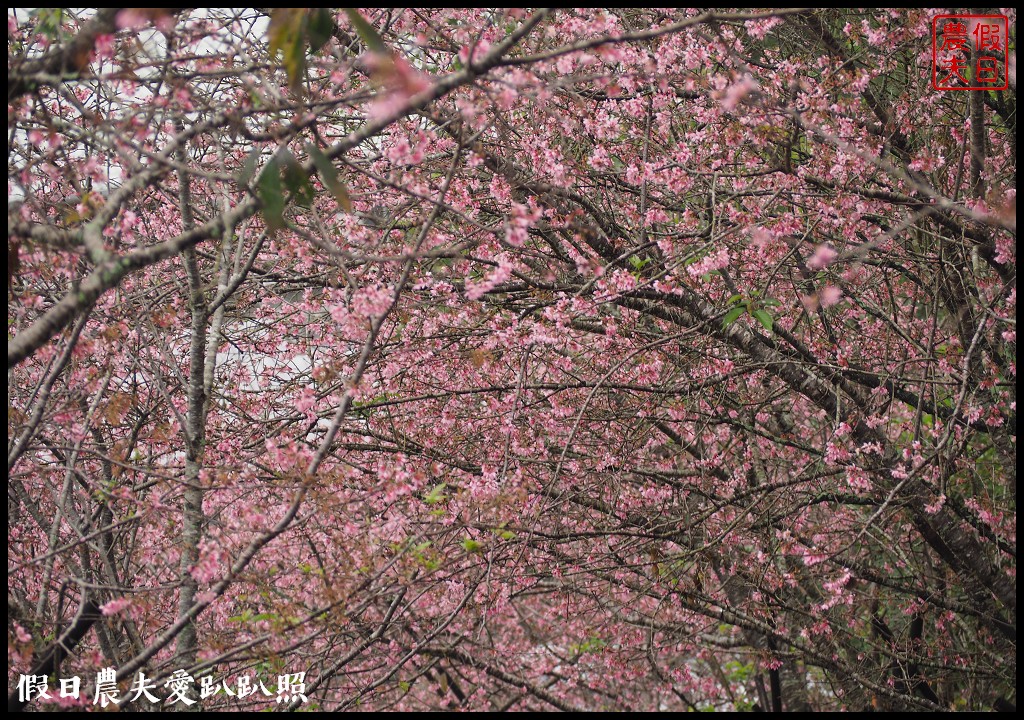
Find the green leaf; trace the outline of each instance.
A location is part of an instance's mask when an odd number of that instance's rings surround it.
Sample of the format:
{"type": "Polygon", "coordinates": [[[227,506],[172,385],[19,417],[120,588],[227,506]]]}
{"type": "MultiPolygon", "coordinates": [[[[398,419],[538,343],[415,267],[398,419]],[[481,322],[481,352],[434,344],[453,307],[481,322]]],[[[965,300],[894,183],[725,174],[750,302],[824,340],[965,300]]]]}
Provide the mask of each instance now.
{"type": "Polygon", "coordinates": [[[244,187],[248,186],[255,174],[258,162],[261,155],[261,150],[257,148],[250,152],[247,156],[237,177],[239,184],[244,187]]]}
{"type": "Polygon", "coordinates": [[[308,142],[306,149],[315,166],[324,185],[332,194],[340,206],[347,212],[352,212],[352,203],[346,185],[339,179],[335,165],[313,144],[308,142]]]}
{"type": "Polygon", "coordinates": [[[312,203],[315,193],[307,175],[292,153],[283,147],[278,153],[285,188],[292,194],[294,200],[302,207],[309,207],[312,203]]]}
{"type": "Polygon", "coordinates": [[[745,306],[741,305],[737,305],[730,310],[723,318],[722,325],[724,329],[737,320],[746,310],[745,306]]]}
{"type": "Polygon", "coordinates": [[[56,39],[60,33],[63,24],[64,8],[40,8],[29,13],[30,17],[37,18],[38,22],[36,30],[51,39],[56,39]]]}
{"type": "Polygon", "coordinates": [[[331,14],[326,8],[314,8],[308,17],[307,32],[310,54],[318,53],[329,40],[334,32],[335,24],[331,14]]]}
{"type": "Polygon", "coordinates": [[[412,685],[407,681],[399,681],[398,684],[399,687],[402,692],[408,692],[412,685]]]}
{"type": "Polygon", "coordinates": [[[590,653],[597,653],[607,647],[607,642],[598,636],[593,635],[579,643],[574,643],[570,645],[570,649],[574,654],[579,655],[590,653]]]}
{"type": "Polygon", "coordinates": [[[275,8],[270,15],[270,20],[267,33],[269,42],[269,50],[271,54],[284,51],[284,48],[298,38],[302,26],[303,12],[300,8],[275,8]]]}
{"type": "Polygon", "coordinates": [[[297,8],[277,8],[272,12],[268,29],[269,49],[272,55],[280,52],[289,82],[289,86],[295,93],[300,90],[305,68],[304,29],[306,22],[306,10],[297,8]]]}
{"type": "Polygon", "coordinates": [[[383,40],[372,25],[354,8],[346,8],[345,11],[349,19],[357,33],[367,46],[370,51],[385,54],[389,51],[383,40]]]}
{"type": "Polygon", "coordinates": [[[461,543],[464,549],[468,552],[473,553],[480,552],[482,548],[482,544],[479,542],[469,538],[465,538],[461,543]]]}
{"type": "Polygon", "coordinates": [[[305,73],[305,52],[303,44],[297,41],[288,45],[283,56],[284,66],[289,82],[289,87],[293,92],[298,93],[302,91],[302,83],[305,73]]]}
{"type": "Polygon", "coordinates": [[[752,312],[753,317],[761,323],[768,332],[772,331],[774,321],[771,315],[762,309],[757,309],[752,312]]]}
{"type": "Polygon", "coordinates": [[[262,214],[268,228],[273,233],[283,228],[285,224],[283,215],[285,206],[284,192],[281,181],[281,168],[276,156],[268,162],[258,180],[257,194],[262,206],[262,214]]]}
{"type": "Polygon", "coordinates": [[[428,504],[436,504],[444,501],[447,497],[444,492],[445,488],[448,486],[442,482],[431,489],[424,497],[424,501],[428,504]]]}

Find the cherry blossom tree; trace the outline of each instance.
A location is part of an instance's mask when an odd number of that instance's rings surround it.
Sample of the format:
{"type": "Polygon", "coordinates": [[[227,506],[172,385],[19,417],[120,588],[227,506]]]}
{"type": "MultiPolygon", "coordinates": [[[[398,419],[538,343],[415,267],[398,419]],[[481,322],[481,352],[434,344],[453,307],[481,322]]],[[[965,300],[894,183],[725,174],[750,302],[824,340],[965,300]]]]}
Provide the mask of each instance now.
{"type": "Polygon", "coordinates": [[[141,672],[162,704],[208,709],[539,710],[813,710],[1012,709],[1015,703],[1015,59],[996,58],[1011,78],[1008,90],[945,92],[931,88],[933,11],[566,9],[126,9],[9,11],[9,707],[89,706],[105,687],[126,708],[146,707],[141,672]],[[48,679],[50,697],[19,698],[19,677],[48,679]],[[59,678],[84,677],[81,697],[58,697],[59,678]]]}

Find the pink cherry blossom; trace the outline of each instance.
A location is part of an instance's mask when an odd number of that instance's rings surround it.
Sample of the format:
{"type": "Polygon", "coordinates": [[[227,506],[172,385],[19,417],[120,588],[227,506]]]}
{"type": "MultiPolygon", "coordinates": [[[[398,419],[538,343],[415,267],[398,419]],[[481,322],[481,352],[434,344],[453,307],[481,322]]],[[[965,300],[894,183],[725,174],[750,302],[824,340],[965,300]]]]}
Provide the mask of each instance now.
{"type": "Polygon", "coordinates": [[[838,258],[838,252],[830,246],[823,244],[816,247],[813,254],[807,261],[807,267],[812,270],[816,271],[824,269],[833,263],[838,258]]]}

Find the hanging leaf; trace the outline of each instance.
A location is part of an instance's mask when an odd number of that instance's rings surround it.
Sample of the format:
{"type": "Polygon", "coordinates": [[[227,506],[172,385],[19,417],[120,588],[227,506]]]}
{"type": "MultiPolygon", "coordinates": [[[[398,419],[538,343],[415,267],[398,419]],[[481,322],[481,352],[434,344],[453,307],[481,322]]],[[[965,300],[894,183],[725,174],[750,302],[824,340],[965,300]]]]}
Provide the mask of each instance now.
{"type": "Polygon", "coordinates": [[[742,305],[739,305],[732,308],[723,318],[722,325],[723,329],[729,326],[745,312],[746,308],[742,305]]]}
{"type": "Polygon", "coordinates": [[[331,193],[342,208],[347,212],[352,212],[352,203],[346,185],[341,181],[333,164],[314,144],[310,143],[306,147],[307,151],[315,166],[324,185],[331,193]]]}
{"type": "Polygon", "coordinates": [[[330,39],[335,29],[335,24],[331,13],[325,8],[314,8],[308,16],[306,34],[308,39],[310,55],[319,52],[330,39]]]}
{"type": "Polygon", "coordinates": [[[289,81],[289,87],[294,92],[300,92],[305,68],[304,29],[306,21],[306,10],[297,8],[277,8],[271,14],[268,30],[269,47],[271,54],[281,53],[284,68],[289,81]]]}
{"type": "Polygon", "coordinates": [[[310,207],[314,198],[315,192],[304,169],[289,150],[282,148],[277,155],[281,170],[284,187],[292,196],[293,200],[302,207],[310,207]]]}
{"type": "Polygon", "coordinates": [[[281,181],[281,168],[276,157],[269,161],[259,179],[257,189],[257,194],[262,206],[262,214],[268,228],[272,233],[284,228],[284,214],[285,202],[284,193],[281,181]]]}
{"type": "Polygon", "coordinates": [[[303,10],[296,8],[276,8],[271,13],[267,34],[269,43],[269,49],[272,54],[284,51],[285,47],[296,41],[300,38],[303,15],[303,10]]]}
{"type": "Polygon", "coordinates": [[[388,48],[381,37],[373,26],[354,8],[346,8],[345,11],[354,28],[369,50],[376,53],[384,54],[388,53],[388,48]]]}
{"type": "Polygon", "coordinates": [[[773,318],[764,309],[757,309],[752,312],[753,317],[758,320],[767,331],[771,333],[773,326],[773,318]]]}
{"type": "Polygon", "coordinates": [[[283,60],[285,69],[289,82],[289,88],[295,93],[300,93],[302,90],[302,83],[305,73],[305,52],[301,40],[288,45],[283,55],[283,60]]]}
{"type": "Polygon", "coordinates": [[[247,156],[237,177],[240,186],[247,187],[255,175],[257,164],[261,155],[261,150],[257,148],[250,152],[247,156]]]}

